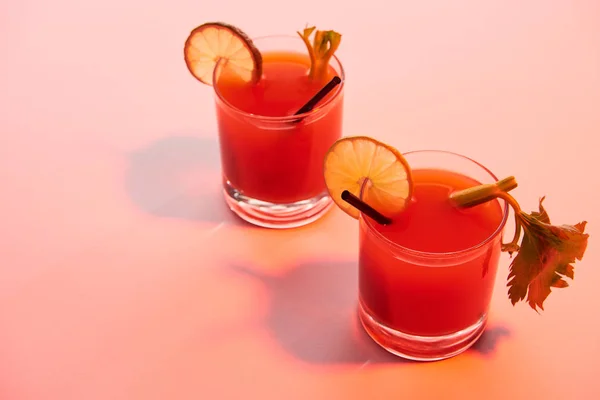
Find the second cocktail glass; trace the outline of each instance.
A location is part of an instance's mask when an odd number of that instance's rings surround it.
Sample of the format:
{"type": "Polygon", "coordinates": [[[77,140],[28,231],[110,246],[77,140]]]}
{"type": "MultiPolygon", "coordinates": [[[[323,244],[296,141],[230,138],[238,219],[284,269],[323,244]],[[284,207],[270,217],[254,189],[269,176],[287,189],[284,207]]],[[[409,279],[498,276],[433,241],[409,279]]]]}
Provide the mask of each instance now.
{"type": "Polygon", "coordinates": [[[364,327],[371,337],[385,349],[402,357],[419,360],[433,360],[447,358],[462,352],[471,346],[484,331],[501,251],[502,233],[508,214],[508,206],[504,200],[494,200],[470,209],[459,210],[447,200],[452,192],[483,184],[495,183],[498,179],[483,166],[464,156],[442,151],[417,151],[403,154],[411,166],[414,185],[411,203],[389,226],[381,226],[362,213],[359,218],[360,245],[359,254],[359,314],[364,327]]]}
{"type": "Polygon", "coordinates": [[[227,66],[217,65],[214,78],[215,97],[222,165],[224,196],[229,207],[241,218],[256,225],[272,228],[289,228],[305,225],[321,217],[329,208],[331,204],[322,173],[323,158],[330,147],[342,134],[344,71],[341,63],[335,56],[331,57],[327,79],[310,80],[307,74],[311,64],[305,45],[299,36],[270,36],[252,40],[262,55],[263,76],[257,84],[242,82],[234,75],[227,73],[227,66]],[[314,109],[306,113],[293,115],[309,100],[335,75],[342,80],[314,109]]]}
{"type": "Polygon", "coordinates": [[[342,211],[359,221],[358,290],[360,320],[372,339],[391,353],[414,360],[439,360],[460,354],[473,345],[485,329],[500,255],[504,251],[512,255],[507,284],[509,301],[514,305],[525,300],[533,310],[543,309],[544,302],[553,289],[569,287],[565,278],[574,279],[574,261],[583,259],[589,235],[585,233],[586,220],[573,225],[553,225],[540,197],[538,210],[527,214],[509,192],[518,186],[515,176],[508,176],[500,180],[484,166],[469,158],[447,151],[416,151],[402,154],[396,148],[365,135],[340,138],[331,148],[324,159],[324,177],[333,200],[342,211]],[[503,244],[503,232],[510,208],[514,211],[515,231],[512,241],[503,244]]]}

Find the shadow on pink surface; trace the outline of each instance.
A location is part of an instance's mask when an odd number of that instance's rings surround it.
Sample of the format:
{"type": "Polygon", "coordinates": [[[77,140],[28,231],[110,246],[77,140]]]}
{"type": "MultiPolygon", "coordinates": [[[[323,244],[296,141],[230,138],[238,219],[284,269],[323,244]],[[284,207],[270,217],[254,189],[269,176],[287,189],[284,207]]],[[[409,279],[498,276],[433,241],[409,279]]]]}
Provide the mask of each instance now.
{"type": "Polygon", "coordinates": [[[217,140],[193,135],[167,136],[129,155],[129,165],[126,178],[126,190],[133,203],[143,211],[159,217],[217,223],[227,221],[241,224],[245,222],[234,216],[224,202],[222,191],[219,148],[217,140]]]}
{"type": "MultiPolygon", "coordinates": [[[[392,355],[375,344],[362,328],[357,313],[357,265],[351,262],[322,261],[299,264],[277,276],[262,274],[258,268],[249,268],[238,265],[230,266],[235,272],[249,276],[261,282],[270,297],[270,309],[264,324],[281,346],[292,355],[302,361],[315,364],[407,363],[412,362],[392,355]]],[[[467,353],[488,357],[492,357],[502,340],[510,335],[509,329],[501,325],[488,327],[476,344],[467,353]]]]}

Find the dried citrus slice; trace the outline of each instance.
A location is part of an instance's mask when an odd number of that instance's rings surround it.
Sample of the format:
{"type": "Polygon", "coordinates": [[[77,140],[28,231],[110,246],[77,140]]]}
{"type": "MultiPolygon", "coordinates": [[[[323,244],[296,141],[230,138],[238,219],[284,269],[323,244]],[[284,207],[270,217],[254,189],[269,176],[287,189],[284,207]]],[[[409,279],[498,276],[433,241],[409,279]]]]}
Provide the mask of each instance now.
{"type": "Polygon", "coordinates": [[[260,53],[248,36],[238,28],[222,22],[209,22],[199,26],[192,31],[185,42],[184,51],[184,56],[187,67],[193,76],[203,83],[213,85],[213,75],[215,67],[220,59],[227,66],[228,72],[233,71],[245,81],[250,82],[257,82],[262,76],[262,58],[260,53]]]}
{"type": "Polygon", "coordinates": [[[340,139],[332,145],[324,159],[324,178],[330,195],[338,207],[354,218],[358,218],[360,212],[341,198],[342,191],[347,190],[364,201],[376,210],[385,215],[391,216],[400,212],[405,208],[411,197],[413,187],[410,168],[407,162],[400,152],[394,148],[369,137],[355,136],[340,139]]]}

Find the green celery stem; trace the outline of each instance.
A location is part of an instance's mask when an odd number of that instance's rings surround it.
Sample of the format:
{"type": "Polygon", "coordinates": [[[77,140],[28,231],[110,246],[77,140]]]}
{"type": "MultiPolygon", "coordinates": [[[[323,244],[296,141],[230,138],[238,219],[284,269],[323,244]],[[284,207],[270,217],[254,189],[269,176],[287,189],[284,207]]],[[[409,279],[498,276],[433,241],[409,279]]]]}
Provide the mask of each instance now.
{"type": "Polygon", "coordinates": [[[485,184],[476,186],[452,193],[450,196],[450,200],[459,208],[467,208],[482,204],[498,197],[502,193],[506,193],[517,187],[518,185],[514,176],[510,176],[491,184],[485,184]]]}

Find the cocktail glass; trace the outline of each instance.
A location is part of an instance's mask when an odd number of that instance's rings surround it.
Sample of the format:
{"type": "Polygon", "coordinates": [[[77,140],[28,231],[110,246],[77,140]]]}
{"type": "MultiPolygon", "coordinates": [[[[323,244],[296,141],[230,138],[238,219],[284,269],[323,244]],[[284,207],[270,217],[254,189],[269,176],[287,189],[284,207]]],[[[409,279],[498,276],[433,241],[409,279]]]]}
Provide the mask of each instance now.
{"type": "Polygon", "coordinates": [[[374,341],[390,352],[405,358],[417,360],[436,360],[448,358],[463,352],[475,343],[485,329],[501,248],[503,229],[507,220],[509,207],[504,200],[496,199],[470,209],[449,211],[450,205],[442,205],[451,192],[480,184],[493,183],[498,180],[494,174],[478,162],[457,154],[441,151],[416,151],[403,154],[411,167],[414,185],[413,202],[423,202],[423,208],[410,204],[399,220],[384,228],[362,213],[359,217],[359,315],[364,328],[374,341]],[[461,230],[461,214],[466,218],[478,218],[472,230],[461,230]],[[446,232],[436,232],[435,224],[446,226],[446,232]],[[411,229],[416,229],[421,233],[410,236],[411,229]],[[394,235],[394,231],[404,230],[406,234],[394,235]],[[440,206],[436,205],[435,196],[439,197],[440,206]],[[454,232],[450,230],[455,222],[454,232]]]}
{"type": "MultiPolygon", "coordinates": [[[[281,115],[270,115],[272,110],[266,109],[261,113],[251,113],[232,105],[239,102],[234,97],[248,94],[225,89],[226,65],[216,65],[214,76],[214,85],[224,191],[225,199],[230,209],[243,219],[255,225],[272,228],[290,228],[305,225],[318,219],[327,212],[332,203],[327,191],[322,173],[323,159],[330,146],[342,135],[344,80],[344,70],[339,60],[334,55],[330,61],[332,72],[342,80],[313,110],[302,114],[294,115],[297,109],[289,108],[281,115]]],[[[263,55],[263,79],[256,85],[268,85],[270,80],[288,66],[295,66],[302,56],[306,73],[310,65],[306,47],[300,37],[288,36],[269,36],[254,39],[253,43],[263,55]]],[[[291,79],[286,93],[279,93],[279,105],[290,104],[302,104],[309,100],[326,82],[307,87],[298,75],[298,79],[291,79]]],[[[260,102],[266,100],[259,94],[254,93],[254,98],[244,98],[260,109],[260,102]]]]}

